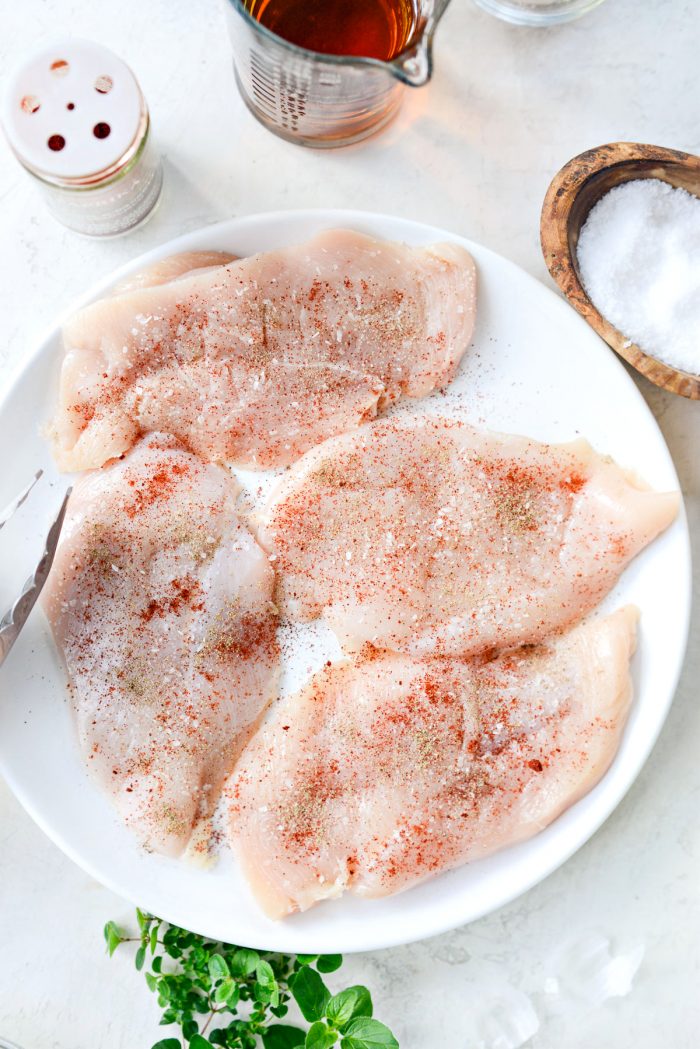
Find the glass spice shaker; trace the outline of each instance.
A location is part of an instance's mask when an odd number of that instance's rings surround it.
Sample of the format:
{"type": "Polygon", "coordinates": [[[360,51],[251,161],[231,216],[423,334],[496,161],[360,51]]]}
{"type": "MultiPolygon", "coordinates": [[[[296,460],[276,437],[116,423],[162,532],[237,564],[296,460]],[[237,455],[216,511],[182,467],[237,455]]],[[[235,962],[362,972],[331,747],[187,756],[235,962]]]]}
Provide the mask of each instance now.
{"type": "Polygon", "coordinates": [[[54,217],[78,233],[99,237],[117,236],[134,228],[148,217],[157,203],[162,189],[162,164],[152,141],[148,107],[135,77],[127,65],[109,49],[88,41],[70,38],[43,49],[22,62],[10,76],[3,101],[2,120],[7,139],[18,160],[36,180],[54,217]]]}

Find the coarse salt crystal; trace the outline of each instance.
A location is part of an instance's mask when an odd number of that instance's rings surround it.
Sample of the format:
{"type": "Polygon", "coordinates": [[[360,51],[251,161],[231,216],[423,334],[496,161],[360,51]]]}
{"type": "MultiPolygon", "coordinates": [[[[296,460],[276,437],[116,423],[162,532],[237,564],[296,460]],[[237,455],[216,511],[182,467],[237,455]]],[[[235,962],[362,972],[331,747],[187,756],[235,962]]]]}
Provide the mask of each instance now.
{"type": "Polygon", "coordinates": [[[577,252],[580,274],[587,293],[599,311],[626,336],[625,347],[635,342],[645,351],[673,367],[700,375],[700,199],[682,189],[677,189],[658,179],[643,179],[626,182],[606,193],[592,209],[581,231],[577,252]]]}

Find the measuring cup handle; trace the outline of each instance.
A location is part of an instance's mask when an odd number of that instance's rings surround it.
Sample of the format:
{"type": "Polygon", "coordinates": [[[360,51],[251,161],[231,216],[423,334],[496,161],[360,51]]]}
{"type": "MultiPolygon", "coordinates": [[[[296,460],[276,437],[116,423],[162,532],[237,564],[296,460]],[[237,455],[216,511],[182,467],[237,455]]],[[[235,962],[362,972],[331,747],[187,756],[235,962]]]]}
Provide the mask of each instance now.
{"type": "Polygon", "coordinates": [[[401,81],[409,86],[416,87],[422,86],[430,80],[433,71],[432,48],[433,37],[438,24],[451,0],[435,0],[432,9],[428,15],[418,40],[394,60],[390,65],[395,76],[401,81]]]}

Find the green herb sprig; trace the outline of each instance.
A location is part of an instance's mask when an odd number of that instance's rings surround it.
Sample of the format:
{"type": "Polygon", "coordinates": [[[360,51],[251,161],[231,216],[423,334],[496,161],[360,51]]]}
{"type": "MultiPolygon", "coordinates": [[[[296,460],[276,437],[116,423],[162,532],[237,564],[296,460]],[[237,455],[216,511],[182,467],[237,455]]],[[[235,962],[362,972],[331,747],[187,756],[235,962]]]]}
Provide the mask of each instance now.
{"type": "Polygon", "coordinates": [[[139,972],[151,960],[144,977],[150,990],[156,994],[162,1011],[161,1025],[178,1024],[182,1035],[159,1040],[151,1049],[209,1049],[212,1045],[232,1049],[331,1049],[339,1044],[341,1049],[400,1049],[390,1029],[372,1017],[373,1005],[369,989],[356,985],[332,995],[320,975],[335,972],[342,964],[342,955],[290,955],[254,950],[200,936],[136,909],[139,934],[131,937],[110,920],[103,929],[110,958],[121,943],[138,942],[134,963],[139,972]],[[295,1000],[307,1024],[307,1028],[280,1022],[288,1013],[290,997],[295,1000]]]}

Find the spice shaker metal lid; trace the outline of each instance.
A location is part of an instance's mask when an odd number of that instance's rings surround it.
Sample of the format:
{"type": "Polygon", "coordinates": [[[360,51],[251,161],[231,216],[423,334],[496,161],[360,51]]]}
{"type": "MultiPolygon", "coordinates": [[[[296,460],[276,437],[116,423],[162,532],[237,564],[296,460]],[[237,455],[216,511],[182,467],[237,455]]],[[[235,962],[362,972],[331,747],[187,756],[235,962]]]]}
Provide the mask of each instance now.
{"type": "Polygon", "coordinates": [[[2,110],[2,120],[9,143],[22,164],[41,179],[61,185],[83,185],[100,181],[118,171],[136,151],[148,122],[148,111],[138,83],[128,66],[110,50],[92,42],[79,39],[66,39],[55,43],[28,57],[13,71],[7,83],[2,110]]]}

